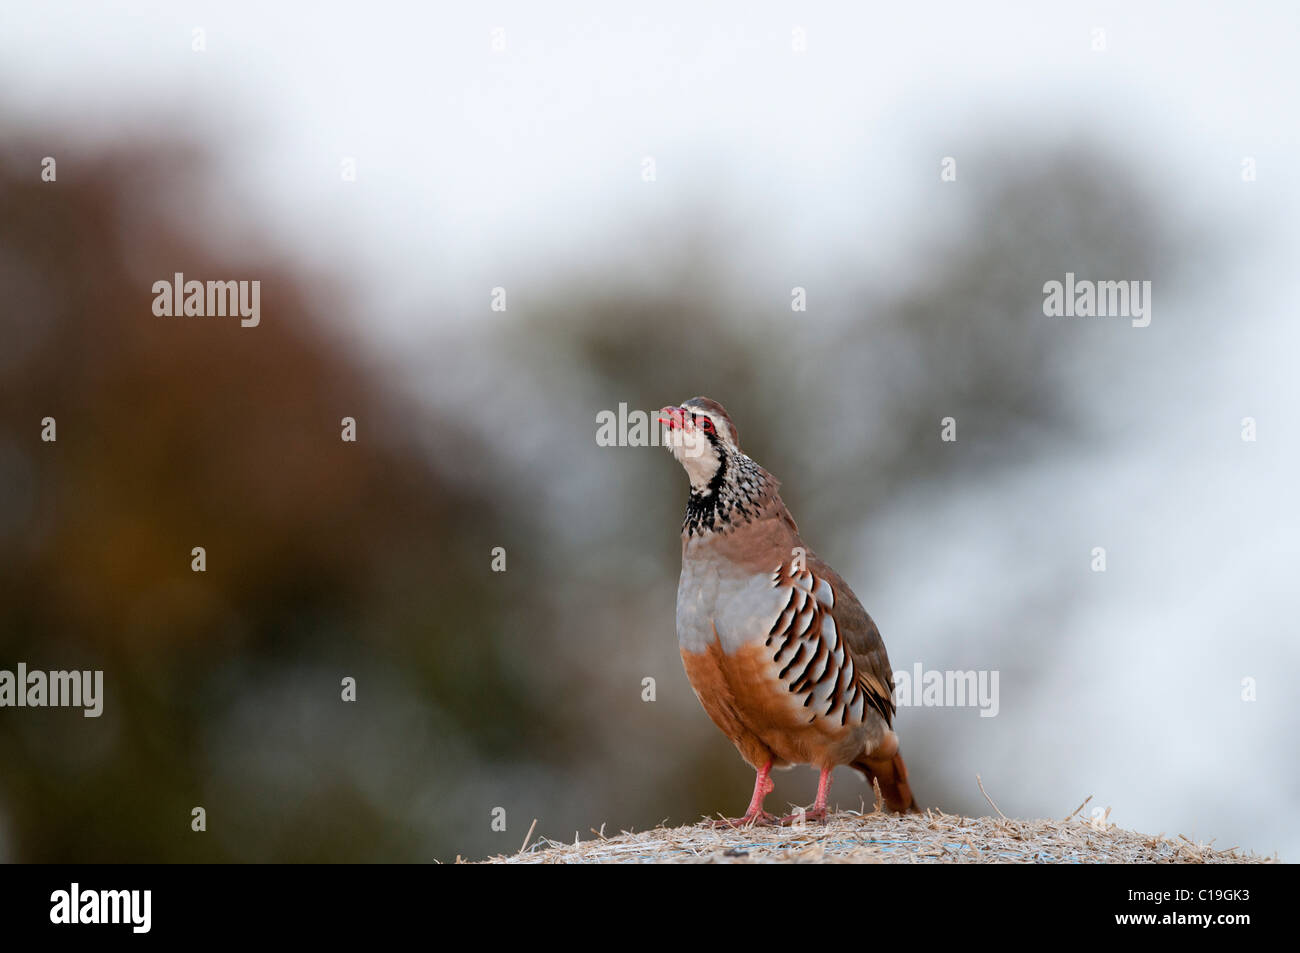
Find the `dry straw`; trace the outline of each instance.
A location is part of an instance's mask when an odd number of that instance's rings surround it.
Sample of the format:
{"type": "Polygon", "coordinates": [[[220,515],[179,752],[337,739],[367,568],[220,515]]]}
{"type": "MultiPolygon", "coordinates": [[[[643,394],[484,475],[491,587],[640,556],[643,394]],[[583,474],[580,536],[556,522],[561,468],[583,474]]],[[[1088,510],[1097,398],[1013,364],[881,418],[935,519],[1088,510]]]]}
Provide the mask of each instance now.
{"type": "Polygon", "coordinates": [[[1064,820],[1020,820],[997,817],[969,818],[933,810],[907,816],[847,811],[834,814],[825,825],[809,824],[804,829],[764,827],[720,830],[705,824],[604,837],[594,830],[595,838],[566,845],[543,837],[518,853],[490,858],[486,863],[528,864],[605,863],[1264,863],[1276,861],[1231,849],[1222,850],[1181,837],[1169,838],[1139,834],[1110,825],[1102,831],[1076,812],[1064,820]]]}

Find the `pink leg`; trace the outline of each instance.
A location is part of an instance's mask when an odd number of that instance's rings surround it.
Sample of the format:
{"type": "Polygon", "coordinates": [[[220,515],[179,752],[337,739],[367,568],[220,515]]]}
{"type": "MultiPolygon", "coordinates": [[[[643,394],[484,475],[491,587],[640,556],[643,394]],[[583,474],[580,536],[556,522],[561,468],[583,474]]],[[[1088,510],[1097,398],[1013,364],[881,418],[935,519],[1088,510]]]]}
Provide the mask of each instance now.
{"type": "MultiPolygon", "coordinates": [[[[831,768],[823,768],[820,772],[817,795],[813,807],[802,815],[803,819],[824,822],[828,815],[828,806],[827,808],[831,772],[831,768]]],[[[800,819],[801,815],[797,814],[792,814],[780,820],[781,825],[790,825],[800,819]]]]}
{"type": "Polygon", "coordinates": [[[774,783],[770,778],[771,762],[767,762],[757,773],[753,794],[748,808],[745,815],[741,818],[733,819],[724,819],[712,822],[714,827],[739,827],[748,824],[768,824],[775,823],[775,817],[762,810],[764,798],[774,789],[774,783]]]}

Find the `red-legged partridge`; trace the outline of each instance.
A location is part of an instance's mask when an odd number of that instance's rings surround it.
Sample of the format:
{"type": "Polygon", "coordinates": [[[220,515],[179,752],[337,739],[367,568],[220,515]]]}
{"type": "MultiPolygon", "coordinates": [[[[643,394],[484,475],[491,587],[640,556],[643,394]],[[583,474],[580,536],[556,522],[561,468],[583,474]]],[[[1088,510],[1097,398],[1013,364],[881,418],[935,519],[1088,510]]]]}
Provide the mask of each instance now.
{"type": "Polygon", "coordinates": [[[816,801],[805,817],[825,820],[831,770],[849,764],[877,782],[887,809],[902,812],[917,810],[893,725],[892,671],[880,633],[845,581],[805,546],[778,490],[778,481],[739,449],[737,431],[723,407],[711,399],[698,397],[660,411],[669,448],[688,473],[690,494],[682,530],[682,566],[677,601],[679,646],[688,678],[706,712],[758,774],[747,814],[726,824],[776,822],[762,807],[772,787],[771,768],[807,763],[821,769],[816,801]]]}

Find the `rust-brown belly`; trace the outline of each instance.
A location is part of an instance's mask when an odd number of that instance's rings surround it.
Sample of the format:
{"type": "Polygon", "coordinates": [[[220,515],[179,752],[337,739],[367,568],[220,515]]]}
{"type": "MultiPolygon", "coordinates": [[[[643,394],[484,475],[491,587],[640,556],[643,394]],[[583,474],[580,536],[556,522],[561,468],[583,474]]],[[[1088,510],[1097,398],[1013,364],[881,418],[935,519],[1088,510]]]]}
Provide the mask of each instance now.
{"type": "Polygon", "coordinates": [[[848,763],[864,751],[865,731],[859,726],[843,726],[815,716],[774,674],[771,653],[762,643],[742,645],[735,653],[727,654],[716,641],[701,653],[681,652],[687,676],[708,716],[731,739],[746,761],[757,769],[770,761],[776,766],[809,763],[823,768],[848,763]]]}

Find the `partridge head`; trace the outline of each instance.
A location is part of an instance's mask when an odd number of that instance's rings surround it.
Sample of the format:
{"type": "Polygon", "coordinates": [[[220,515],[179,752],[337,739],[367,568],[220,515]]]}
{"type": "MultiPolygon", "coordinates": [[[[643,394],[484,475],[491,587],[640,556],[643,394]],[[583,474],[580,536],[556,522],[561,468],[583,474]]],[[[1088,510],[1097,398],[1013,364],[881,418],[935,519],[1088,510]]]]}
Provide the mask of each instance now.
{"type": "Polygon", "coordinates": [[[779,493],[779,482],[741,450],[737,429],[723,406],[708,398],[697,397],[660,411],[668,448],[687,472],[690,492],[682,528],[682,567],[676,603],[679,647],[689,681],[706,712],[758,774],[747,814],[726,824],[775,822],[762,808],[773,768],[809,763],[820,770],[817,798],[807,818],[825,819],[831,770],[850,764],[877,785],[889,810],[916,811],[893,723],[892,675],[881,634],[846,582],[807,547],[779,493]]]}

